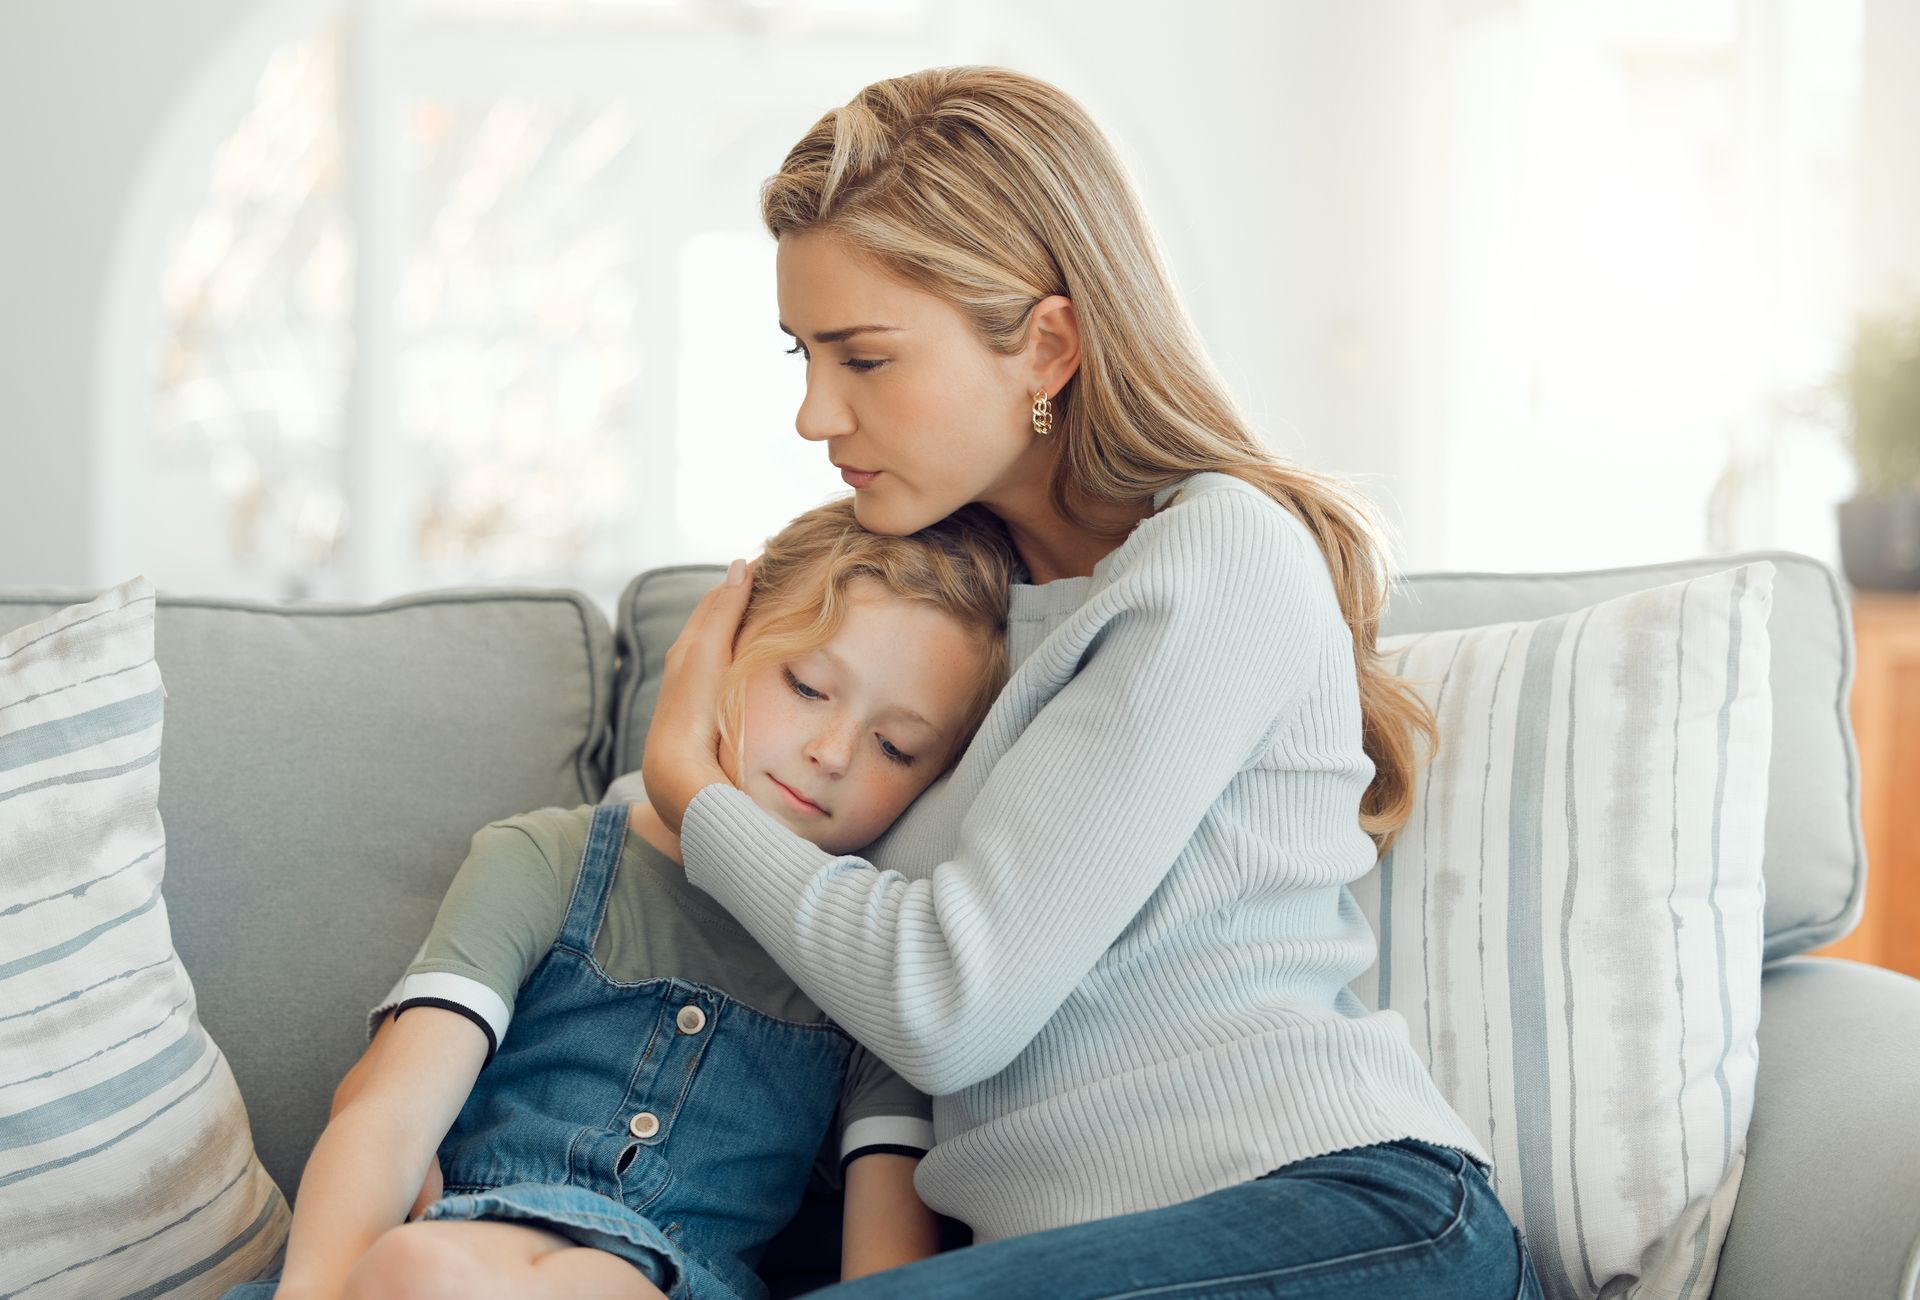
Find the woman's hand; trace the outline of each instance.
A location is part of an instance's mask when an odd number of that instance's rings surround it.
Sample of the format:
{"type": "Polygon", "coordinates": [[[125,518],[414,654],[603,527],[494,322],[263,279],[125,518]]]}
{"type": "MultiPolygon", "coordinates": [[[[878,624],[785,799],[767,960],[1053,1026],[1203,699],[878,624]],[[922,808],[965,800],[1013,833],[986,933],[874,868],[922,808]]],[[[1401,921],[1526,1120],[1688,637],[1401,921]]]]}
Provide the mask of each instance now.
{"type": "Polygon", "coordinates": [[[751,567],[736,559],[730,566],[726,580],[703,596],[666,655],[661,685],[645,745],[641,771],[647,797],[663,823],[677,836],[688,805],[702,788],[728,779],[719,764],[719,694],[722,680],[732,661],[733,647],[751,589],[751,567]]]}

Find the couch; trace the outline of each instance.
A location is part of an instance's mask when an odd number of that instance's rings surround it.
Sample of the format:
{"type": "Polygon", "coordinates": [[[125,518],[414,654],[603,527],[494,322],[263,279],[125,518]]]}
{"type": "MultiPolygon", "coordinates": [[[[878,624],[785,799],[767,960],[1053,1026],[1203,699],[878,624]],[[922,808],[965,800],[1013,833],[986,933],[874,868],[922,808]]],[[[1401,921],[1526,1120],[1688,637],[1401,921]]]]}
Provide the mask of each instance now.
{"type": "MultiPolygon", "coordinates": [[[[417,947],[476,827],[523,810],[598,801],[616,776],[637,769],[663,654],[698,595],[720,578],[719,566],[681,566],[642,573],[623,592],[614,625],[578,592],[502,588],[432,591],[365,606],[271,604],[160,593],[156,651],[168,692],[160,805],[168,836],[166,896],[176,947],[196,986],[203,1023],[231,1060],[264,1165],[291,1195],[338,1078],[364,1045],[362,1011],[380,997],[417,947]]],[[[1720,1300],[1803,1300],[1826,1297],[1916,1298],[1920,1288],[1920,981],[1852,963],[1803,955],[1845,933],[1859,920],[1867,877],[1859,830],[1857,765],[1845,709],[1853,662],[1845,594],[1829,569],[1805,557],[1768,553],[1778,572],[1772,621],[1774,744],[1766,832],[1766,947],[1759,1074],[1744,1177],[1713,1293],[1720,1300]]],[[[1396,590],[1383,632],[1423,631],[1539,617],[1760,556],[1720,558],[1577,574],[1419,574],[1396,590]]],[[[778,1294],[833,1268],[832,1205],[812,1201],[766,1264],[778,1294]]],[[[91,596],[92,592],[0,591],[0,634],[91,596]]]]}

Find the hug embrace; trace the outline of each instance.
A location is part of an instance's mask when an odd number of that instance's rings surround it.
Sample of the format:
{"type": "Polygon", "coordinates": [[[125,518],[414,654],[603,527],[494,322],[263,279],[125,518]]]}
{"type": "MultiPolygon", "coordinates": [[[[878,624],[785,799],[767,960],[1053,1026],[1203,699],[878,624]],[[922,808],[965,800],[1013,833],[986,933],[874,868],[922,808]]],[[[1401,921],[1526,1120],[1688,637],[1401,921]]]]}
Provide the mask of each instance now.
{"type": "Polygon", "coordinates": [[[1489,1156],[1438,1090],[1395,1011],[1368,1012],[1348,986],[1374,962],[1377,940],[1351,893],[1406,821],[1434,718],[1376,652],[1388,562],[1372,507],[1335,479],[1276,457],[1237,414],[1179,303],[1126,173],[1082,107],[1048,84],[1003,69],[950,67],[878,82],[815,123],[762,188],[762,217],[776,243],[780,321],[807,376],[795,427],[839,468],[854,493],[794,519],[700,602],[669,653],[642,765],[596,806],[532,811],[479,829],[419,954],[383,1005],[302,1178],[282,1276],[230,1296],[478,1296],[763,1297],[757,1264],[812,1182],[844,1189],[843,1281],[815,1295],[858,1297],[1538,1297],[1525,1244],[1489,1185],[1489,1156]]]}

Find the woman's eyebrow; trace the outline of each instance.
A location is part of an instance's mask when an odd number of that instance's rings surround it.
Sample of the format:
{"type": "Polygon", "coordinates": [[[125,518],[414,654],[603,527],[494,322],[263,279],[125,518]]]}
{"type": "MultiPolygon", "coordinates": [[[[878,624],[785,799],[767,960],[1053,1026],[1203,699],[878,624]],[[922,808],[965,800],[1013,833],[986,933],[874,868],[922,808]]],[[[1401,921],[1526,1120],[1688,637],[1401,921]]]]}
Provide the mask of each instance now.
{"type": "MultiPolygon", "coordinates": [[[[869,324],[848,327],[817,333],[812,337],[815,344],[828,344],[842,342],[856,335],[867,333],[887,333],[900,332],[900,328],[886,325],[869,324]]],[[[783,323],[779,323],[779,329],[790,336],[798,338],[797,334],[783,323]]]]}

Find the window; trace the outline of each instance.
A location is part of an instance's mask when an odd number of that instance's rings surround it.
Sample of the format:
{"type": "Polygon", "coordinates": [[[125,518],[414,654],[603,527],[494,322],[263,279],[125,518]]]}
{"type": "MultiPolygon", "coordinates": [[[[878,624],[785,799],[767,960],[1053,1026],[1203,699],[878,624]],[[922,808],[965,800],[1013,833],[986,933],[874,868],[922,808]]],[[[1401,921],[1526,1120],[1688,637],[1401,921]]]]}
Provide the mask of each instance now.
{"type": "Polygon", "coordinates": [[[368,0],[282,46],[265,61],[244,118],[213,154],[203,197],[169,242],[141,494],[160,501],[150,565],[175,587],[270,597],[370,600],[424,587],[492,583],[578,586],[610,608],[625,580],[646,567],[749,555],[783,519],[845,489],[822,454],[791,431],[804,380],[776,328],[771,242],[758,225],[757,186],[808,123],[870,79],[973,54],[917,0],[827,0],[740,5],[696,0],[368,0]]]}

